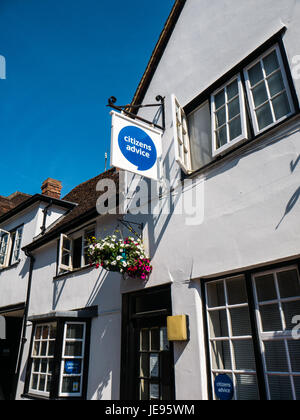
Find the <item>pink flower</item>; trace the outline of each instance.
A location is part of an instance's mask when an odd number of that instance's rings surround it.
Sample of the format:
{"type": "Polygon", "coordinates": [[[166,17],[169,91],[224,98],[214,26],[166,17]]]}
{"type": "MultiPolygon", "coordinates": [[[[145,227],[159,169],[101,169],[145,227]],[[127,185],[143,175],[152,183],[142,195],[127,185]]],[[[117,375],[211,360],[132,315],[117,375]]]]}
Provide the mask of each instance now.
{"type": "Polygon", "coordinates": [[[145,273],[141,274],[141,279],[144,280],[146,279],[146,275],[144,274],[145,273]]]}

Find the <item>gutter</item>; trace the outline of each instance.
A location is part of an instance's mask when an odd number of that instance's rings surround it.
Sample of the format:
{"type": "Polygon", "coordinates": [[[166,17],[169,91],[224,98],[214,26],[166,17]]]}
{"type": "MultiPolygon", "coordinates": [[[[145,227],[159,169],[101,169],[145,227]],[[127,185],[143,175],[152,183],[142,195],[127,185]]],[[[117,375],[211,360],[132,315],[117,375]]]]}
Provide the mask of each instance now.
{"type": "Polygon", "coordinates": [[[32,277],[35,259],[33,255],[29,251],[25,251],[26,256],[30,259],[30,267],[28,277],[27,293],[24,311],[22,330],[18,357],[17,364],[14,377],[13,392],[13,399],[15,399],[16,395],[18,382],[20,374],[21,367],[23,356],[24,351],[24,347],[27,341],[26,335],[27,329],[28,316],[30,301],[32,285],[32,277]]]}

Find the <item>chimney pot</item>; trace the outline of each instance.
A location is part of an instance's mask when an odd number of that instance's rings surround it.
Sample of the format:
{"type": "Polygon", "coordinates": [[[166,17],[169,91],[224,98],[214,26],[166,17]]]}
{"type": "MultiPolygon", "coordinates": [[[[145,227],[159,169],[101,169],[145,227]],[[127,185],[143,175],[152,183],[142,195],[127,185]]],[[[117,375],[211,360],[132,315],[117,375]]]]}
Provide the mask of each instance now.
{"type": "Polygon", "coordinates": [[[42,194],[56,199],[60,199],[61,196],[62,184],[60,181],[50,178],[47,178],[43,183],[41,188],[42,192],[42,194]]]}

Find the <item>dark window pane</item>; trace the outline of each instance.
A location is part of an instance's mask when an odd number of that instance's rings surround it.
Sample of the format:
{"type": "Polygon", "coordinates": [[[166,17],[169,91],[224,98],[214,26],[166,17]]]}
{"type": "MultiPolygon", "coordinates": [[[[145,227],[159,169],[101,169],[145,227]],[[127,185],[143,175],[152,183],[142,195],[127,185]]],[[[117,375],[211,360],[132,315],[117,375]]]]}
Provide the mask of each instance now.
{"type": "Polygon", "coordinates": [[[261,130],[273,123],[273,119],[270,106],[269,103],[267,103],[256,111],[258,122],[259,129],[261,130]]]}
{"type": "Polygon", "coordinates": [[[236,374],[237,388],[237,400],[258,400],[260,399],[256,375],[238,374],[237,376],[236,374]]]}
{"type": "Polygon", "coordinates": [[[212,367],[214,369],[221,369],[219,370],[228,369],[228,370],[232,369],[231,359],[230,352],[230,346],[229,341],[217,341],[211,343],[211,347],[212,367]]]}
{"type": "Polygon", "coordinates": [[[81,267],[82,249],[82,239],[81,237],[73,241],[73,268],[79,268],[81,267]]]}
{"type": "Polygon", "coordinates": [[[258,299],[259,302],[277,299],[277,295],[275,285],[274,278],[273,274],[268,274],[262,276],[256,277],[256,287],[257,291],[258,299]]]}
{"type": "Polygon", "coordinates": [[[38,375],[34,374],[32,376],[32,380],[31,387],[32,389],[37,390],[38,380],[38,375]]]}
{"type": "Polygon", "coordinates": [[[227,292],[228,300],[228,304],[231,305],[246,303],[247,303],[247,297],[246,284],[244,279],[242,278],[237,278],[235,279],[231,279],[226,281],[227,292]]]}
{"type": "Polygon", "coordinates": [[[227,319],[226,310],[223,310],[219,311],[213,311],[209,313],[210,323],[210,330],[211,336],[212,338],[221,337],[228,337],[228,332],[227,319]]]}
{"type": "Polygon", "coordinates": [[[217,128],[223,126],[226,122],[226,111],[225,107],[224,107],[217,111],[215,115],[216,115],[216,126],[217,128]]]}
{"type": "Polygon", "coordinates": [[[235,340],[237,341],[233,341],[234,352],[236,368],[238,370],[251,370],[255,371],[256,369],[254,350],[252,340],[235,340]]]}
{"type": "Polygon", "coordinates": [[[62,388],[62,392],[65,393],[79,393],[80,391],[80,385],[81,377],[79,376],[77,377],[64,377],[63,379],[62,388]]]}
{"type": "Polygon", "coordinates": [[[279,308],[278,304],[273,304],[269,305],[270,304],[266,305],[260,306],[260,311],[262,322],[263,330],[264,332],[277,331],[281,331],[284,329],[283,328],[280,316],[279,308]]]}
{"type": "Polygon", "coordinates": [[[264,66],[265,70],[267,76],[279,68],[279,64],[277,56],[276,51],[273,51],[273,52],[263,59],[264,66]]]}
{"type": "Polygon", "coordinates": [[[142,401],[145,400],[149,400],[149,382],[146,380],[141,380],[140,383],[140,398],[142,401]]]}
{"type": "Polygon", "coordinates": [[[268,100],[268,96],[265,84],[263,81],[262,83],[257,86],[252,90],[255,107],[257,107],[259,106],[268,100]]]}
{"type": "Polygon", "coordinates": [[[232,119],[239,114],[240,114],[240,104],[238,96],[237,98],[232,101],[229,103],[228,104],[228,110],[229,120],[232,119]]]}
{"type": "Polygon", "coordinates": [[[251,85],[252,86],[256,85],[259,81],[263,80],[263,74],[262,70],[261,65],[262,64],[258,63],[249,70],[248,71],[249,78],[251,85]]]}
{"type": "Polygon", "coordinates": [[[160,349],[160,332],[159,328],[154,328],[156,329],[151,329],[151,333],[150,331],[151,337],[151,350],[155,350],[159,351],[160,349]]]}
{"type": "Polygon", "coordinates": [[[282,76],[280,71],[278,71],[278,72],[274,74],[268,79],[268,83],[270,91],[270,93],[272,97],[276,95],[278,93],[285,89],[285,88],[282,76]]]}
{"type": "Polygon", "coordinates": [[[140,337],[141,341],[141,344],[140,349],[144,351],[148,351],[149,349],[149,331],[148,329],[144,329],[142,330],[141,331],[140,337]]]}
{"type": "Polygon", "coordinates": [[[282,303],[282,306],[284,314],[285,319],[286,327],[287,330],[291,330],[297,325],[292,322],[294,317],[298,315],[299,317],[300,313],[300,299],[299,301],[289,302],[282,303]]]}
{"type": "Polygon", "coordinates": [[[232,332],[233,336],[240,336],[251,335],[251,329],[249,313],[248,307],[244,307],[240,308],[234,308],[230,309],[230,313],[232,328],[232,332]]]}
{"type": "Polygon", "coordinates": [[[65,351],[65,356],[82,356],[82,342],[66,342],[65,351]]]}
{"type": "Polygon", "coordinates": [[[40,390],[38,391],[45,391],[46,377],[45,375],[40,375],[39,385],[38,389],[40,390]]]}
{"type": "Polygon", "coordinates": [[[234,97],[238,95],[238,83],[236,79],[235,81],[231,83],[231,84],[227,86],[227,99],[230,100],[234,97]]]}
{"type": "Polygon", "coordinates": [[[288,98],[286,93],[283,93],[272,100],[273,105],[275,114],[277,120],[285,116],[291,112],[291,109],[289,103],[288,98]]]}
{"type": "Polygon", "coordinates": [[[67,329],[67,338],[76,339],[81,339],[83,338],[84,326],[83,324],[68,324],[67,329]]]}
{"type": "Polygon", "coordinates": [[[208,305],[210,308],[214,307],[225,306],[225,297],[224,286],[223,282],[214,282],[212,283],[208,283],[207,285],[207,289],[208,305]]]}
{"type": "Polygon", "coordinates": [[[227,144],[227,130],[226,126],[225,126],[218,130],[217,130],[216,134],[217,138],[217,148],[219,148],[226,144],[227,144]]]}
{"type": "Polygon", "coordinates": [[[290,340],[289,342],[288,340],[288,345],[291,363],[293,373],[300,373],[300,340],[290,340]]]}
{"type": "Polygon", "coordinates": [[[221,92],[216,95],[215,96],[215,106],[217,110],[219,108],[225,104],[225,90],[222,90],[221,92]]]}
{"type": "Polygon", "coordinates": [[[277,273],[277,275],[281,298],[286,298],[300,296],[300,284],[298,276],[297,270],[288,270],[290,271],[286,271],[277,273]]]}
{"type": "Polygon", "coordinates": [[[288,367],[286,350],[284,341],[264,341],[265,351],[265,355],[267,367],[267,372],[287,372],[289,371],[288,367]]]}
{"type": "Polygon", "coordinates": [[[268,378],[269,383],[271,400],[292,400],[293,398],[292,390],[291,385],[290,379],[289,377],[281,376],[277,376],[269,375],[268,378]]]}
{"type": "Polygon", "coordinates": [[[238,117],[229,123],[230,136],[230,140],[233,140],[240,136],[242,134],[241,119],[242,118],[238,117]]]}

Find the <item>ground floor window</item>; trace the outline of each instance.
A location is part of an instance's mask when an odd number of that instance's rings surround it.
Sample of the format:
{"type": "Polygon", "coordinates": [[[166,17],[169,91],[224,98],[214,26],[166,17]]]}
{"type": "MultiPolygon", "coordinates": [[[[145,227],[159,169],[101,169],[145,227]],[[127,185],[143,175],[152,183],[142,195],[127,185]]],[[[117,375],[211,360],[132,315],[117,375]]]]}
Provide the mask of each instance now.
{"type": "Polygon", "coordinates": [[[300,286],[299,267],[296,265],[277,268],[271,270],[245,274],[206,282],[205,287],[206,310],[209,356],[209,366],[211,394],[214,399],[218,399],[214,385],[217,378],[224,374],[233,384],[233,399],[240,400],[266,398],[272,400],[300,400],[300,341],[298,336],[295,332],[296,324],[300,317],[300,286]]]}
{"type": "Polygon", "coordinates": [[[66,398],[84,398],[87,373],[89,341],[90,320],[82,320],[78,321],[62,319],[58,319],[45,322],[36,322],[33,326],[33,331],[25,385],[25,396],[31,396],[42,397],[51,399],[66,398]]]}

